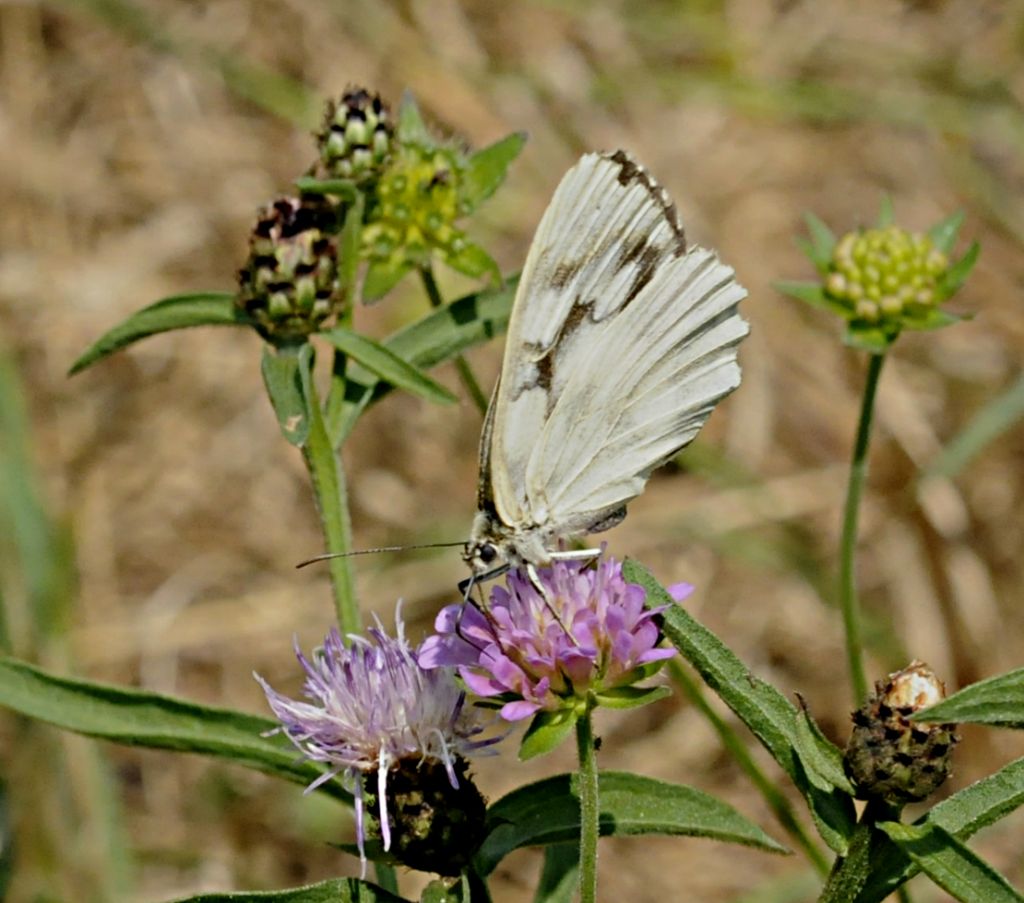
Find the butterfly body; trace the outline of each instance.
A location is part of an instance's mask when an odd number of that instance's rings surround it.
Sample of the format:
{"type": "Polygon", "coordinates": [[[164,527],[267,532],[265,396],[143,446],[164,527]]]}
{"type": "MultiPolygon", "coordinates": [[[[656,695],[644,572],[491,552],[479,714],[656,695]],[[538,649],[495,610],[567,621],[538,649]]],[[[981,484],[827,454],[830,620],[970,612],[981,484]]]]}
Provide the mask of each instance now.
{"type": "Polygon", "coordinates": [[[655,181],[624,152],[585,155],[564,177],[542,219],[522,272],[510,320],[502,370],[488,410],[481,439],[478,511],[464,556],[475,580],[519,566],[538,567],[558,557],[594,555],[595,551],[569,552],[559,549],[562,540],[610,528],[624,517],[627,503],[642,492],[650,473],[691,441],[719,401],[740,384],[736,347],[749,330],[736,308],[746,292],[713,252],[687,244],[673,205],[655,181]]]}

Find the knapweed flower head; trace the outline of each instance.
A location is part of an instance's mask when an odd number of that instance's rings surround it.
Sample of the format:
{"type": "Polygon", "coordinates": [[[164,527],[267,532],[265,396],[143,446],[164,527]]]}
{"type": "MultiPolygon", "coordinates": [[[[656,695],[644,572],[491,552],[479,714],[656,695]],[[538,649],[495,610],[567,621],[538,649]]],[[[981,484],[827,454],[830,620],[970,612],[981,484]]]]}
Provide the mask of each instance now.
{"type": "Polygon", "coordinates": [[[501,704],[500,715],[508,721],[519,721],[540,712],[579,711],[597,704],[620,705],[641,703],[635,684],[652,673],[675,652],[658,647],[661,636],[656,617],[664,608],[646,609],[644,589],[623,579],[621,564],[612,558],[603,558],[594,563],[559,561],[537,571],[537,586],[524,568],[511,572],[505,586],[495,586],[485,607],[465,603],[445,607],[435,622],[436,635],[423,642],[420,659],[425,666],[457,665],[464,682],[474,693],[501,704]]]}
{"type": "Polygon", "coordinates": [[[337,262],[337,244],[330,210],[317,202],[282,197],[259,211],[257,222],[250,236],[249,257],[239,273],[239,288],[235,301],[237,307],[247,315],[264,338],[272,342],[287,342],[302,338],[319,329],[327,319],[338,313],[342,303],[337,262]]]}
{"type": "Polygon", "coordinates": [[[383,849],[396,851],[406,863],[418,856],[432,863],[428,869],[445,873],[443,863],[472,853],[481,836],[484,802],[467,776],[464,757],[496,742],[478,737],[484,728],[475,710],[469,706],[451,668],[424,669],[406,639],[399,612],[396,637],[389,636],[379,624],[368,631],[369,638],[352,635],[348,646],[334,628],[309,660],[296,646],[296,654],[306,676],[303,691],[308,703],[281,695],[256,674],[283,732],[307,759],[327,764],[326,773],[307,788],[307,793],[337,775],[354,795],[358,844],[365,872],[366,802],[375,799],[383,849]],[[404,831],[410,793],[416,798],[413,831],[404,831]],[[451,845],[457,852],[436,850],[451,845]]]}
{"type": "Polygon", "coordinates": [[[889,675],[886,681],[876,682],[875,693],[862,708],[853,713],[854,728],[844,756],[845,770],[854,783],[859,797],[867,799],[879,798],[895,805],[924,799],[938,788],[951,774],[951,752],[959,739],[955,732],[955,725],[911,721],[914,714],[942,700],[945,696],[945,687],[929,667],[916,660],[906,668],[889,675]]]}
{"type": "Polygon", "coordinates": [[[377,175],[391,152],[394,128],[391,111],[380,95],[360,87],[350,87],[338,101],[331,100],[327,104],[321,129],[316,135],[320,161],[313,171],[319,178],[352,180],[358,182],[370,180],[377,175]]]}
{"type": "Polygon", "coordinates": [[[821,275],[821,283],[784,282],[777,285],[781,291],[842,316],[847,325],[846,342],[876,353],[884,352],[903,329],[931,330],[958,322],[961,318],[938,308],[960,288],[977,259],[979,248],[975,242],[962,258],[953,262],[949,256],[963,217],[958,213],[923,233],[913,233],[891,223],[892,210],[885,206],[877,227],[852,231],[837,239],[826,225],[811,213],[806,216],[812,239],[801,244],[821,275]]]}

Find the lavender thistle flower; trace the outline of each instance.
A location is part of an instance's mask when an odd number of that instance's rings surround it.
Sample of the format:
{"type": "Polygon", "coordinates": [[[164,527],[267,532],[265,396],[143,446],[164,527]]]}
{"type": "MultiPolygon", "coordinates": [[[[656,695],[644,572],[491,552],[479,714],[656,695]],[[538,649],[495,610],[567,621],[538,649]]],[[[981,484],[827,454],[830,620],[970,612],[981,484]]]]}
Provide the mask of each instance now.
{"type": "MultiPolygon", "coordinates": [[[[602,693],[635,684],[655,670],[649,666],[674,656],[674,650],[657,648],[661,635],[654,618],[664,608],[646,609],[644,588],[625,582],[620,563],[610,557],[592,564],[559,560],[537,572],[547,599],[534,586],[523,568],[510,573],[505,587],[495,586],[485,610],[464,602],[444,608],[435,621],[436,634],[422,643],[419,661],[424,668],[455,664],[467,686],[477,695],[505,702],[499,713],[507,721],[520,721],[538,712],[576,707],[580,701],[592,698],[599,702],[602,693]]],[[[679,599],[693,588],[680,586],[673,594],[679,599]]]]}
{"type": "MultiPolygon", "coordinates": [[[[364,793],[376,798],[383,850],[392,849],[392,826],[387,806],[402,808],[402,801],[389,794],[388,780],[405,774],[398,786],[416,783],[415,773],[443,778],[464,804],[469,793],[482,821],[484,802],[467,776],[465,756],[501,739],[474,739],[483,729],[473,708],[465,706],[465,694],[456,682],[453,669],[425,669],[418,662],[418,652],[407,643],[399,610],[396,614],[396,638],[389,637],[380,623],[368,630],[370,640],[353,634],[347,647],[335,627],[309,661],[296,644],[296,655],[306,674],[302,693],[313,702],[298,701],[278,693],[254,672],[274,713],[283,725],[274,732],[283,731],[306,759],[327,763],[330,768],[306,789],[308,793],[338,774],[355,798],[357,838],[364,875],[366,867],[365,842],[366,835],[364,793]]],[[[418,818],[423,819],[424,799],[434,799],[438,788],[425,788],[420,780],[418,818]]],[[[433,847],[429,870],[447,874],[433,847]]],[[[450,823],[443,828],[449,838],[453,830],[450,823]]],[[[450,808],[450,800],[433,808],[450,808]]]]}

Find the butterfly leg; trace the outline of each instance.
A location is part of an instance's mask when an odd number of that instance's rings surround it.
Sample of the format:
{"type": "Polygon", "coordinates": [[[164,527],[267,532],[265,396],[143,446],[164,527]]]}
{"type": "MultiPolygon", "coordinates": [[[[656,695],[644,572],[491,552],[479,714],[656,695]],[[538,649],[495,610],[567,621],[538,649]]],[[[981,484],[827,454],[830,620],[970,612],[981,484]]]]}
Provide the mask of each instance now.
{"type": "Polygon", "coordinates": [[[586,548],[588,549],[570,550],[557,550],[549,553],[552,560],[571,561],[587,561],[599,558],[603,551],[603,548],[586,548]]]}
{"type": "Polygon", "coordinates": [[[575,647],[580,645],[564,622],[554,605],[554,603],[547,589],[541,582],[536,568],[534,564],[530,562],[526,562],[525,567],[529,581],[534,588],[540,595],[549,611],[552,616],[575,647]]]}

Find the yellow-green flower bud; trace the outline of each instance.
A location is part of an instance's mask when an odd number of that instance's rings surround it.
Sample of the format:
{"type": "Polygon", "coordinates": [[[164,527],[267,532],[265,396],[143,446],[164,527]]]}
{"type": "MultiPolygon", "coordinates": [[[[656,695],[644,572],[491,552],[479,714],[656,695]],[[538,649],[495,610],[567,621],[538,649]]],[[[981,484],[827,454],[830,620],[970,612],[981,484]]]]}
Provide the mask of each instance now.
{"type": "Polygon", "coordinates": [[[891,674],[885,682],[876,682],[875,695],[853,715],[854,728],[844,758],[846,772],[856,786],[858,797],[865,799],[881,799],[895,805],[924,799],[936,790],[951,774],[951,752],[959,739],[952,724],[933,724],[909,721],[914,713],[936,703],[945,697],[945,686],[925,664],[915,661],[905,669],[891,674]]]}
{"type": "Polygon", "coordinates": [[[262,209],[250,237],[250,253],[246,263],[239,273],[239,288],[235,304],[252,319],[257,330],[269,341],[286,341],[301,338],[318,329],[326,319],[337,313],[342,301],[339,289],[336,239],[325,231],[330,213],[326,208],[293,198],[283,198],[262,209]]]}
{"type": "Polygon", "coordinates": [[[378,94],[369,92],[362,88],[349,88],[339,101],[328,101],[322,126],[317,135],[320,164],[314,171],[319,178],[365,181],[377,175],[389,156],[393,141],[393,127],[390,110],[378,94]]]}
{"type": "Polygon", "coordinates": [[[449,147],[427,147],[417,144],[406,144],[396,149],[387,168],[381,175],[376,192],[376,202],[369,212],[362,236],[364,248],[371,260],[383,261],[397,254],[414,264],[426,263],[432,250],[449,257],[457,252],[456,246],[465,234],[454,224],[464,213],[459,194],[465,166],[462,156],[449,147]]]}
{"type": "Polygon", "coordinates": [[[927,236],[912,234],[894,225],[847,234],[836,243],[824,282],[824,291],[828,297],[846,306],[851,319],[898,329],[904,316],[920,315],[935,307],[941,295],[938,287],[949,265],[948,257],[938,250],[927,236]]]}

